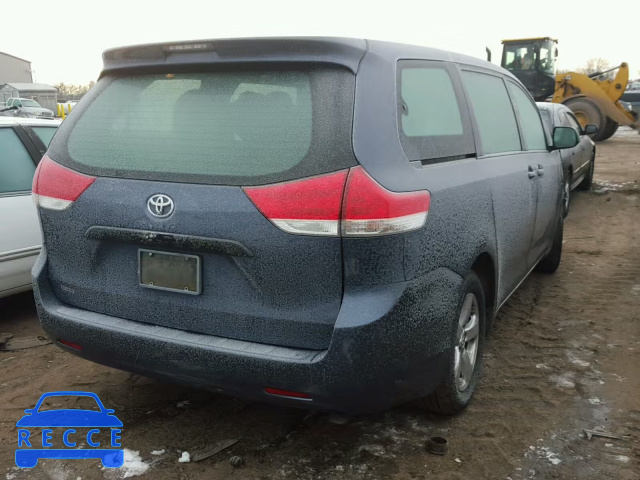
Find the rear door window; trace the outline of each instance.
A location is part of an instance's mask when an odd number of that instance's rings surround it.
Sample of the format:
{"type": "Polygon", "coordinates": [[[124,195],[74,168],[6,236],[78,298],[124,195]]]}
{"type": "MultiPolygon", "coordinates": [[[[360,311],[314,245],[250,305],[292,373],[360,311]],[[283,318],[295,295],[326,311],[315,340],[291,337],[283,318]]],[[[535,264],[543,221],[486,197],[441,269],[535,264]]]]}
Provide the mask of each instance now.
{"type": "Polygon", "coordinates": [[[66,121],[62,128],[71,128],[67,144],[53,140],[52,147],[56,160],[87,173],[107,176],[234,185],[253,185],[287,180],[339,170],[355,164],[351,143],[354,88],[354,75],[346,70],[318,66],[291,70],[250,68],[230,71],[160,73],[105,77],[96,85],[98,94],[80,115],[66,121]]]}
{"type": "Polygon", "coordinates": [[[460,101],[461,89],[455,66],[441,62],[415,61],[401,61],[398,65],[398,120],[401,142],[406,155],[411,160],[434,160],[468,156],[475,153],[470,119],[464,101],[460,101]]]}
{"type": "Polygon", "coordinates": [[[568,120],[568,124],[578,132],[578,134],[581,134],[582,130],[582,129],[579,123],[575,117],[571,114],[567,112],[564,113],[568,120]]]}
{"type": "Polygon", "coordinates": [[[33,177],[36,168],[34,163],[26,148],[12,128],[0,128],[0,195],[9,193],[30,191],[33,177]]]}
{"type": "Polygon", "coordinates": [[[553,130],[553,123],[552,116],[551,112],[547,110],[541,109],[540,112],[544,124],[546,129],[550,132],[553,130]]]}
{"type": "Polygon", "coordinates": [[[488,154],[521,151],[520,139],[514,110],[503,79],[497,76],[473,71],[462,71],[462,80],[468,93],[479,132],[483,153],[488,154]]]}
{"type": "Polygon", "coordinates": [[[539,111],[530,97],[518,86],[511,82],[507,82],[510,93],[518,112],[524,145],[524,149],[529,151],[534,150],[546,150],[547,145],[539,111]]]}
{"type": "Polygon", "coordinates": [[[47,148],[53,137],[57,130],[57,127],[53,127],[31,126],[32,129],[40,139],[47,148]]]}

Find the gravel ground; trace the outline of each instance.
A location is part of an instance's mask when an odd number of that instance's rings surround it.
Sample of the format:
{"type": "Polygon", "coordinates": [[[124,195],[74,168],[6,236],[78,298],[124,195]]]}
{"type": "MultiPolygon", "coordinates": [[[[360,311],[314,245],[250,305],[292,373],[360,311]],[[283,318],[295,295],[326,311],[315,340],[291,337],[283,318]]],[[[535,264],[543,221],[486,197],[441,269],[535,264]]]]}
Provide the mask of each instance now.
{"type": "MultiPolygon", "coordinates": [[[[36,479],[71,480],[138,478],[153,479],[344,479],[550,479],[640,479],[640,182],[640,134],[622,128],[610,141],[599,143],[593,192],[574,192],[570,215],[566,222],[563,260],[559,271],[551,276],[533,274],[498,314],[487,348],[483,378],[470,409],[455,418],[442,418],[426,414],[412,405],[403,406],[379,415],[360,417],[343,426],[331,423],[327,415],[246,402],[144,378],[84,361],[49,345],[20,351],[0,352],[0,473],[8,480],[36,479]],[[86,390],[96,392],[124,423],[122,446],[127,447],[125,468],[104,471],[96,460],[42,461],[32,470],[15,469],[13,458],[17,440],[16,421],[36,402],[42,392],[56,390],[86,390]],[[226,439],[238,439],[235,445],[201,462],[179,463],[183,452],[193,452],[226,439]],[[424,440],[435,435],[448,438],[449,454],[438,458],[424,451],[424,440]],[[600,428],[628,438],[621,440],[585,439],[581,430],[600,428]],[[244,464],[236,469],[229,461],[232,456],[241,456],[244,464]]],[[[0,301],[0,332],[11,332],[16,338],[41,334],[30,293],[0,301]]]]}

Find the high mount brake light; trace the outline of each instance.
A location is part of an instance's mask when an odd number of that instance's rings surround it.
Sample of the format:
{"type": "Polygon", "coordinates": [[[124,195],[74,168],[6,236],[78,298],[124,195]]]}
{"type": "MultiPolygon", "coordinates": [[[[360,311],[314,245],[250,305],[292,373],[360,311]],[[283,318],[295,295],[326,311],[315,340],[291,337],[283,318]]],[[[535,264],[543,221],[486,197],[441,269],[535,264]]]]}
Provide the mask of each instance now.
{"type": "Polygon", "coordinates": [[[380,185],[359,166],[347,170],[289,182],[257,187],[245,187],[244,191],[260,211],[273,223],[281,229],[289,233],[306,235],[343,236],[373,236],[407,232],[421,228],[425,223],[430,205],[430,193],[426,191],[393,193],[380,185]]]}
{"type": "Polygon", "coordinates": [[[35,204],[42,208],[54,210],[64,210],[77,200],[84,191],[95,181],[96,177],[88,176],[71,170],[56,163],[45,155],[40,162],[34,175],[32,190],[32,196],[35,204]]]}

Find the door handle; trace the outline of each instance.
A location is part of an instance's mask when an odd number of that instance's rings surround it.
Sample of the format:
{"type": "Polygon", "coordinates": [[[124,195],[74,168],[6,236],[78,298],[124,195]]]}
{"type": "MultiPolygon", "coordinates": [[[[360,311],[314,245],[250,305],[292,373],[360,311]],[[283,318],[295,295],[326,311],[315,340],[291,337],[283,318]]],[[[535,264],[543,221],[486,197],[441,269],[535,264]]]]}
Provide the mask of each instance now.
{"type": "Polygon", "coordinates": [[[540,164],[538,164],[537,173],[538,176],[543,176],[544,174],[544,169],[542,165],[540,164]]]}
{"type": "Polygon", "coordinates": [[[533,166],[529,165],[528,168],[528,177],[531,179],[535,178],[537,175],[537,173],[533,166]]]}

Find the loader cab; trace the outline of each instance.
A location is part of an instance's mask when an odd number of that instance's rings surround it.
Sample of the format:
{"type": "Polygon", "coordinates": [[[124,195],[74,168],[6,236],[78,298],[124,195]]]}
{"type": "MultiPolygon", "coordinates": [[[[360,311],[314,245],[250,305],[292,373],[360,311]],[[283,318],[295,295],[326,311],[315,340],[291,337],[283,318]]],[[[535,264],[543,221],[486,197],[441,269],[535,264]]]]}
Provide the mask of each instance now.
{"type": "Polygon", "coordinates": [[[556,45],[558,40],[548,37],[508,40],[502,40],[503,50],[501,66],[515,75],[525,86],[537,101],[542,101],[552,95],[555,88],[556,58],[558,53],[556,45]]]}

